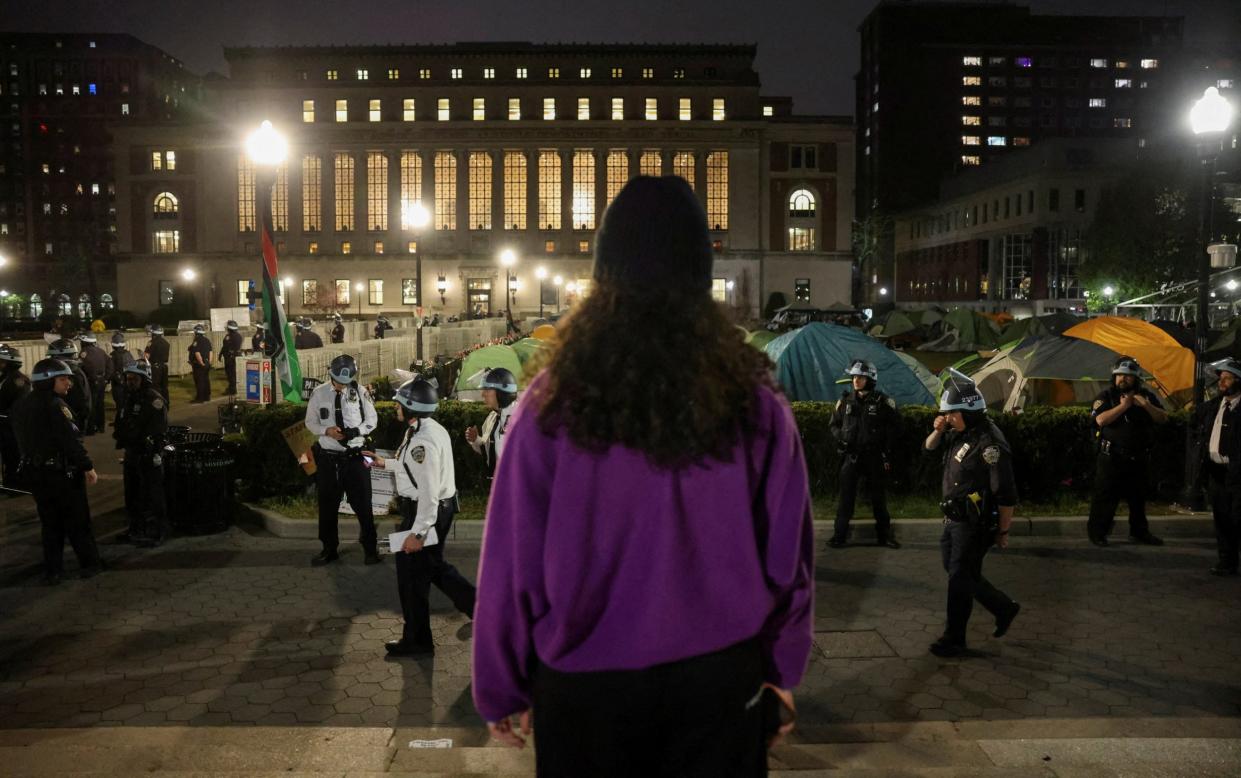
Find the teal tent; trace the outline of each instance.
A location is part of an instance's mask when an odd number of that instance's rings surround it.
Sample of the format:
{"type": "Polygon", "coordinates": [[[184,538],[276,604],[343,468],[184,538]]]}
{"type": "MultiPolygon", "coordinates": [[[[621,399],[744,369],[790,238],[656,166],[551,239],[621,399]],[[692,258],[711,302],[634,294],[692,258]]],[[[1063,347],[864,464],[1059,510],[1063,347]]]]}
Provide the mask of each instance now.
{"type": "Polygon", "coordinates": [[[769,343],[765,350],[777,366],[776,375],[787,396],[792,400],[835,402],[847,387],[841,380],[848,365],[855,359],[865,360],[875,365],[878,371],[877,387],[901,405],[932,405],[937,401],[926,379],[899,354],[885,347],[883,343],[855,329],[824,323],[816,322],[783,334],[769,343]]]}

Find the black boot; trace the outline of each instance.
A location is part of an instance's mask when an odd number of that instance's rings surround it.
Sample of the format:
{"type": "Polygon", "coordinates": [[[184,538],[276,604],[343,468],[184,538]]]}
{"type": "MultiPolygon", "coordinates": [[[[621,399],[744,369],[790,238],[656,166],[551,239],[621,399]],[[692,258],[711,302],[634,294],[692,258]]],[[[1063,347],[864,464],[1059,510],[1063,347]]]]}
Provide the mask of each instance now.
{"type": "Polygon", "coordinates": [[[339,554],[335,549],[331,550],[324,549],[318,554],[312,558],[311,562],[312,566],[322,566],[339,560],[339,554]]]}

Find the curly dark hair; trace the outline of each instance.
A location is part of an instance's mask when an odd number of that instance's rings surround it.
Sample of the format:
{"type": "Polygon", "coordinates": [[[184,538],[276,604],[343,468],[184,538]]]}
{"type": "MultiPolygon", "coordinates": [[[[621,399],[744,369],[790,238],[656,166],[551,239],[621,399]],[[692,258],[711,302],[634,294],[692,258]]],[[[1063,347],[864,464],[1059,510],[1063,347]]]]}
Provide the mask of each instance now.
{"type": "Polygon", "coordinates": [[[771,363],[765,354],[746,344],[741,329],[729,323],[721,307],[708,294],[680,295],[643,294],[608,283],[600,283],[559,326],[555,345],[541,362],[546,365],[544,383],[534,401],[542,431],[551,435],[564,428],[573,442],[584,450],[599,451],[617,443],[645,453],[657,466],[679,468],[709,458],[728,460],[738,440],[751,431],[759,386],[772,386],[771,363]]]}

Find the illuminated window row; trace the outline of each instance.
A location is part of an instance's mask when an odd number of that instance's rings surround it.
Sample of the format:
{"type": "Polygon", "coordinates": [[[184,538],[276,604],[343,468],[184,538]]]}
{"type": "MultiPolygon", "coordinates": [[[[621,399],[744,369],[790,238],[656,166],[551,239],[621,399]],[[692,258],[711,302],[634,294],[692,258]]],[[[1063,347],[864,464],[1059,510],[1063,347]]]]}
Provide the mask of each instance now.
{"type": "MultiPolygon", "coordinates": [[[[615,97],[593,101],[588,97],[578,97],[575,101],[576,111],[574,115],[578,120],[604,119],[621,120],[639,118],[632,100],[628,109],[625,98],[615,97]]],[[[470,118],[475,121],[502,118],[494,113],[488,114],[486,97],[470,98],[470,118]]],[[[568,112],[558,113],[557,106],[565,104],[566,100],[549,97],[542,99],[541,119],[567,118],[568,112]]],[[[435,117],[438,122],[466,118],[460,115],[454,115],[450,98],[436,98],[435,103],[435,117]]],[[[647,97],[640,102],[642,120],[654,120],[672,117],[660,115],[658,99],[647,97]]],[[[365,100],[367,122],[384,122],[383,100],[379,99],[365,100]]],[[[676,119],[689,120],[703,117],[694,115],[692,97],[677,98],[676,119]]],[[[350,122],[350,107],[348,98],[333,100],[333,119],[338,123],[350,122]]],[[[523,119],[522,102],[521,98],[507,98],[503,118],[514,121],[523,119]]],[[[416,98],[403,98],[401,102],[400,115],[401,121],[412,122],[418,118],[416,98]]],[[[712,98],[710,105],[710,120],[721,121],[727,118],[726,102],[724,98],[712,98]]],[[[318,119],[317,101],[312,99],[302,100],[302,119],[304,123],[315,123],[318,119]]]]}
{"type": "MultiPolygon", "coordinates": [[[[644,80],[655,79],[657,70],[653,67],[626,68],[620,65],[598,69],[598,76],[616,79],[638,76],[644,80]]],[[[466,76],[466,70],[461,67],[450,67],[445,70],[435,70],[431,68],[417,68],[417,80],[430,80],[446,72],[450,80],[463,80],[466,76]]],[[[488,80],[495,80],[499,71],[494,67],[484,67],[470,71],[470,76],[488,80]]],[[[533,70],[538,75],[542,75],[549,80],[561,79],[562,69],[559,65],[533,70]]],[[[684,67],[672,67],[662,71],[660,75],[677,80],[685,80],[687,71],[684,67]]],[[[596,77],[596,69],[592,66],[583,66],[576,69],[578,80],[590,80],[596,77]]],[[[526,80],[531,77],[531,68],[523,66],[511,69],[513,79],[526,80]]],[[[371,81],[370,68],[357,68],[352,71],[356,81],[371,81]]],[[[341,70],[329,67],[323,71],[325,81],[341,81],[341,70]]],[[[387,80],[401,80],[401,70],[397,67],[388,67],[386,71],[387,80]]],[[[705,67],[700,75],[705,78],[716,78],[719,72],[713,67],[705,67]]],[[[301,80],[307,80],[309,74],[305,71],[299,71],[301,80]]],[[[566,73],[573,73],[566,68],[566,73]]]]}

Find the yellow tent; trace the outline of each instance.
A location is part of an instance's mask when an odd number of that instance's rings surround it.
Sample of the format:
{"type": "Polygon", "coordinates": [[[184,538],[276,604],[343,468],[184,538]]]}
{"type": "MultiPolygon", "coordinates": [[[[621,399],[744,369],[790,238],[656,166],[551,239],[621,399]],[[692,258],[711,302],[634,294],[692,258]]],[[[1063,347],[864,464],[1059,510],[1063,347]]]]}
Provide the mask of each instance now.
{"type": "Polygon", "coordinates": [[[1108,316],[1093,318],[1065,330],[1063,334],[1096,343],[1121,354],[1134,357],[1146,371],[1150,372],[1169,395],[1193,387],[1195,360],[1192,351],[1182,346],[1162,329],[1142,320],[1132,318],[1108,316]]]}
{"type": "Polygon", "coordinates": [[[539,340],[546,341],[552,340],[555,336],[555,328],[549,324],[545,324],[535,328],[531,334],[531,337],[539,340]]]}

